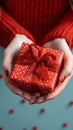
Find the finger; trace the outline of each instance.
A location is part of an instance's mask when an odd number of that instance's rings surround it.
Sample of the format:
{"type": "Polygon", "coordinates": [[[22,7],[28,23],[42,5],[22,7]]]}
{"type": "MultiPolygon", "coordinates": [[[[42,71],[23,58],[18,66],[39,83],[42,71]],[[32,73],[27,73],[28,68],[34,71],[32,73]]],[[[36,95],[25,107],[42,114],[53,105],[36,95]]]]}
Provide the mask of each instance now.
{"type": "Polygon", "coordinates": [[[72,56],[68,57],[70,56],[66,57],[64,57],[64,65],[59,77],[59,81],[62,83],[72,72],[73,62],[73,57],[72,56]]]}
{"type": "Polygon", "coordinates": [[[35,98],[36,97],[40,97],[40,93],[34,93],[35,98]]]}
{"type": "Polygon", "coordinates": [[[32,104],[38,103],[39,104],[43,102],[44,100],[44,96],[40,97],[40,93],[35,93],[36,96],[38,96],[34,98],[32,97],[29,103],[32,104]]]}
{"type": "Polygon", "coordinates": [[[6,77],[4,75],[5,82],[9,89],[14,93],[18,95],[19,95],[27,100],[30,100],[31,99],[31,95],[24,91],[20,89],[15,86],[13,86],[10,82],[10,80],[6,77]]]}
{"type": "Polygon", "coordinates": [[[10,83],[10,79],[6,77],[8,76],[5,75],[5,71],[3,71],[3,75],[4,81],[7,87],[14,93],[18,95],[22,96],[22,90],[18,88],[15,86],[14,86],[10,83]]]}
{"type": "MultiPolygon", "coordinates": [[[[20,89],[15,86],[14,86],[11,84],[9,79],[4,75],[5,82],[9,89],[14,93],[18,95],[19,95],[27,100],[30,100],[31,99],[31,95],[24,91],[20,89]]],[[[3,71],[3,73],[4,73],[4,72],[3,71]]]]}
{"type": "Polygon", "coordinates": [[[24,91],[18,88],[17,87],[10,84],[9,83],[8,81],[7,84],[7,85],[12,92],[18,95],[19,95],[25,99],[29,101],[31,99],[31,95],[24,91]]]}
{"type": "Polygon", "coordinates": [[[45,100],[45,96],[41,96],[43,97],[39,97],[36,101],[37,104],[43,103],[45,100]]]}
{"type": "Polygon", "coordinates": [[[33,104],[38,103],[39,104],[43,102],[44,100],[44,96],[41,97],[31,98],[30,102],[28,103],[33,104]]]}
{"type": "Polygon", "coordinates": [[[35,104],[36,102],[36,98],[31,98],[29,102],[31,104],[35,104]]]}
{"type": "Polygon", "coordinates": [[[67,76],[67,78],[61,85],[61,82],[59,82],[57,86],[54,91],[54,92],[50,93],[45,97],[46,96],[39,97],[36,102],[37,103],[39,104],[44,102],[48,100],[50,100],[54,98],[60,94],[64,89],[69,81],[73,74],[72,72],[71,76],[70,74],[68,78],[67,76]]]}
{"type": "Polygon", "coordinates": [[[9,89],[14,93],[18,95],[22,96],[22,90],[18,88],[17,87],[12,85],[12,84],[9,83],[9,81],[7,81],[6,84],[9,89]]]}
{"type": "Polygon", "coordinates": [[[61,85],[61,82],[59,82],[54,91],[55,92],[50,93],[45,97],[45,101],[50,100],[51,100],[59,95],[64,89],[72,76],[72,73],[71,75],[67,77],[63,83],[61,85]]]}
{"type": "Polygon", "coordinates": [[[30,99],[31,101],[32,95],[25,91],[22,92],[22,97],[29,101],[30,99]]]}
{"type": "Polygon", "coordinates": [[[12,67],[12,62],[15,55],[15,51],[14,53],[9,51],[10,52],[7,51],[5,52],[4,52],[2,64],[3,71],[4,69],[5,71],[8,70],[9,72],[10,73],[11,73],[12,67]]]}
{"type": "Polygon", "coordinates": [[[5,70],[9,70],[7,71],[11,72],[12,66],[12,61],[13,59],[17,54],[22,44],[22,43],[18,38],[18,36],[14,36],[16,37],[13,39],[5,50],[3,54],[2,68],[5,70]]]}
{"type": "Polygon", "coordinates": [[[40,93],[34,93],[32,96],[31,101],[30,99],[29,103],[32,104],[36,103],[37,98],[40,97],[40,93]]]}

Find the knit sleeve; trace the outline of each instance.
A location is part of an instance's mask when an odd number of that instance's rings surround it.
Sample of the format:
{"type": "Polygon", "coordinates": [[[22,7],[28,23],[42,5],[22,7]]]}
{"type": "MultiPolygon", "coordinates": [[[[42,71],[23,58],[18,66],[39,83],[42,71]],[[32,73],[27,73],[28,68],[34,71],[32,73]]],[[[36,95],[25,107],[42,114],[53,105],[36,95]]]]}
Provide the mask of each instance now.
{"type": "Polygon", "coordinates": [[[49,41],[50,41],[56,38],[64,38],[67,42],[70,48],[73,48],[73,10],[70,9],[66,14],[65,16],[64,14],[64,16],[54,28],[43,38],[41,42],[42,44],[42,45],[49,41]]]}
{"type": "Polygon", "coordinates": [[[27,37],[33,41],[34,41],[34,39],[32,35],[25,29],[16,22],[12,17],[8,15],[6,11],[2,10],[4,9],[0,7],[0,45],[4,47],[6,47],[16,34],[23,34],[27,36],[27,37]]]}

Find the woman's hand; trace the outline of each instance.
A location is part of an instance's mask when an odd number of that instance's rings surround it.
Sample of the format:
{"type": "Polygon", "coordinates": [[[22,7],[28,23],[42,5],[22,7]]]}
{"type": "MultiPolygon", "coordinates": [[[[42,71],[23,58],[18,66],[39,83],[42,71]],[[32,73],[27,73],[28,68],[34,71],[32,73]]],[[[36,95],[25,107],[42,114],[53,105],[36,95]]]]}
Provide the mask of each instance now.
{"type": "MultiPolygon", "coordinates": [[[[11,72],[12,68],[12,63],[14,58],[18,53],[23,42],[25,42],[29,44],[33,43],[33,41],[32,41],[24,35],[21,35],[17,34],[7,47],[4,51],[2,64],[3,72],[4,79],[6,84],[11,91],[16,94],[19,95],[27,100],[30,100],[33,95],[30,94],[24,91],[23,91],[20,89],[12,85],[9,80],[8,76],[11,72]]],[[[36,96],[38,95],[37,93],[36,96]]]]}
{"type": "Polygon", "coordinates": [[[40,103],[44,102],[48,100],[50,100],[54,98],[60,94],[64,89],[69,81],[73,74],[72,72],[73,66],[73,56],[69,47],[68,46],[68,45],[65,39],[56,38],[55,40],[51,41],[48,42],[44,44],[44,47],[56,49],[58,50],[58,49],[62,51],[64,51],[64,60],[63,58],[64,65],[60,74],[58,83],[54,91],[55,92],[49,93],[49,94],[45,96],[41,96],[36,100],[37,99],[32,99],[30,100],[30,104],[35,103],[40,103]]]}

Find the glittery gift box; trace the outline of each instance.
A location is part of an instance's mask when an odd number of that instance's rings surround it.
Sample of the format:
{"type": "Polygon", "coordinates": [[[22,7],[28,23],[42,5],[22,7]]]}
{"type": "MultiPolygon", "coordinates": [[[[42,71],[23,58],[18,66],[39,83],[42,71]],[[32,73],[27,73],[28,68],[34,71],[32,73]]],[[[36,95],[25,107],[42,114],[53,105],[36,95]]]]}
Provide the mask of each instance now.
{"type": "Polygon", "coordinates": [[[56,84],[60,70],[63,58],[64,53],[62,51],[58,50],[56,50],[49,48],[38,46],[35,44],[33,44],[23,43],[18,54],[13,67],[12,70],[10,77],[11,84],[12,84],[17,87],[31,93],[39,92],[42,95],[48,94],[48,93],[53,91],[56,85],[56,84]]]}

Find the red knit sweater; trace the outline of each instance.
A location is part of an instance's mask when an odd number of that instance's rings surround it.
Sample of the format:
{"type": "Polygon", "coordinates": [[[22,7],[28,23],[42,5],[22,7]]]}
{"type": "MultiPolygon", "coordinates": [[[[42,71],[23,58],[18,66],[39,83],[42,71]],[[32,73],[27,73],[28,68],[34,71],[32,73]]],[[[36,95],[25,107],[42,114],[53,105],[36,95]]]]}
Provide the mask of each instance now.
{"type": "Polygon", "coordinates": [[[6,47],[16,34],[24,34],[28,37],[33,40],[35,39],[36,43],[40,45],[42,45],[46,42],[53,39],[58,37],[61,38],[65,38],[70,48],[72,48],[73,44],[73,11],[71,10],[67,0],[0,0],[1,7],[0,12],[0,17],[1,15],[0,22],[0,45],[3,45],[1,46],[6,47]]]}

